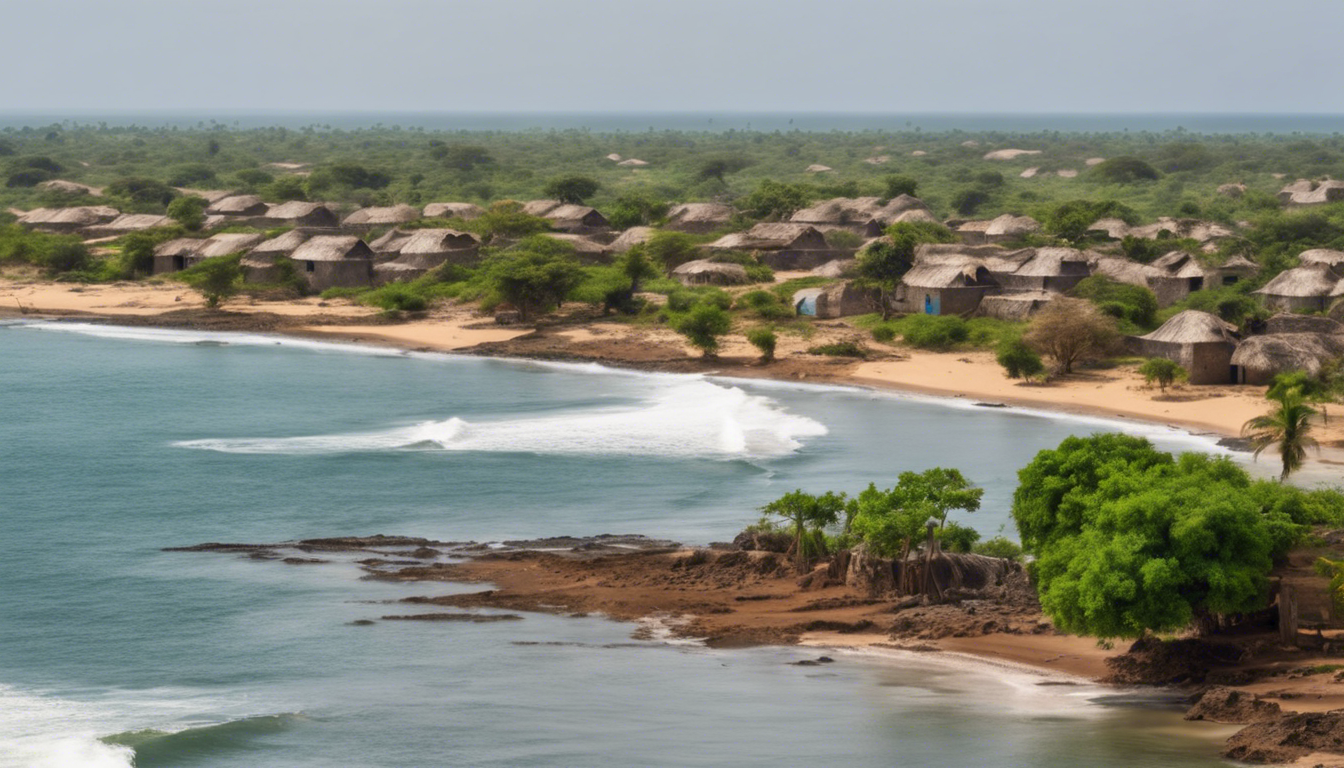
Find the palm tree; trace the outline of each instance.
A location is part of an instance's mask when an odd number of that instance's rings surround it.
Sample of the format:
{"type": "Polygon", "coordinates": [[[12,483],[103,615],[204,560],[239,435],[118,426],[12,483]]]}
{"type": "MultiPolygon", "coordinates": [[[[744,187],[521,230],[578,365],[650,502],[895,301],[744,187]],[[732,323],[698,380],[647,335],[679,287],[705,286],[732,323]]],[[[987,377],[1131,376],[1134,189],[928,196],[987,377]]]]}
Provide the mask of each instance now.
{"type": "Polygon", "coordinates": [[[1306,455],[1307,448],[1317,448],[1317,441],[1310,436],[1311,420],[1319,412],[1305,404],[1300,392],[1294,389],[1288,389],[1272,400],[1277,404],[1266,414],[1247,421],[1241,432],[1253,445],[1256,459],[1266,448],[1278,444],[1283,467],[1280,480],[1285,481],[1290,474],[1301,467],[1306,455]]]}

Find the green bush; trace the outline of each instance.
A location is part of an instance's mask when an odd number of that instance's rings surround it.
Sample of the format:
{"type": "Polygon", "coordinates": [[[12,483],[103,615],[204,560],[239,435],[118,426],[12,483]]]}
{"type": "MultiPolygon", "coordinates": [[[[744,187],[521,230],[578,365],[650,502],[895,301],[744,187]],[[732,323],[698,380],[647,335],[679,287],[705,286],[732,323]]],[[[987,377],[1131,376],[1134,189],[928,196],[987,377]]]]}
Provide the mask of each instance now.
{"type": "Polygon", "coordinates": [[[1175,362],[1165,358],[1150,358],[1139,367],[1138,371],[1144,378],[1147,385],[1158,384],[1162,392],[1165,392],[1166,388],[1177,381],[1186,379],[1188,375],[1184,368],[1175,362]]]}
{"type": "Polygon", "coordinates": [[[1158,179],[1161,174],[1148,163],[1138,158],[1129,156],[1122,156],[1108,159],[1094,167],[1091,172],[1096,177],[1107,182],[1121,184],[1128,184],[1142,181],[1158,179]]]}
{"type": "Polygon", "coordinates": [[[750,329],[747,334],[747,340],[762,353],[762,361],[768,363],[773,361],[777,342],[777,337],[773,329],[766,326],[750,329]]]}
{"type": "Polygon", "coordinates": [[[359,298],[360,302],[371,306],[375,306],[390,312],[418,312],[425,311],[428,307],[428,301],[411,286],[405,283],[390,283],[383,286],[364,293],[359,298]]]}
{"type": "Polygon", "coordinates": [[[1006,376],[1013,379],[1030,379],[1040,375],[1045,369],[1044,363],[1038,353],[1028,345],[1020,337],[1002,342],[997,351],[996,361],[1005,369],[1006,376]]]}
{"type": "Polygon", "coordinates": [[[913,315],[901,320],[900,329],[905,343],[919,349],[946,351],[969,339],[969,327],[966,321],[956,316],[913,315]]]}
{"type": "Polygon", "coordinates": [[[896,336],[896,330],[892,327],[888,325],[879,325],[872,329],[871,334],[875,341],[886,344],[892,342],[896,336]]]}
{"type": "Polygon", "coordinates": [[[892,199],[903,195],[916,196],[918,187],[918,181],[908,176],[898,175],[893,175],[884,178],[885,190],[885,195],[887,199],[892,199]]]}
{"type": "Polygon", "coordinates": [[[1108,314],[1119,319],[1127,320],[1140,329],[1149,329],[1155,326],[1158,307],[1157,299],[1153,292],[1145,287],[1115,281],[1103,275],[1093,275],[1081,281],[1070,293],[1073,296],[1091,301],[1108,314]]]}
{"type": "Polygon", "coordinates": [[[971,553],[974,546],[980,539],[980,534],[972,528],[955,522],[949,521],[941,528],[935,531],[935,537],[945,551],[957,553],[971,553]]]}
{"type": "Polygon", "coordinates": [[[63,242],[54,246],[46,257],[45,265],[50,272],[54,274],[73,272],[87,269],[92,264],[92,257],[88,249],[84,244],[76,242],[63,242]]]}
{"type": "Polygon", "coordinates": [[[691,345],[701,350],[704,356],[708,358],[714,357],[719,347],[718,338],[730,330],[732,321],[725,309],[713,303],[698,303],[684,315],[674,320],[672,324],[674,329],[686,337],[691,345]]]}
{"type": "Polygon", "coordinates": [[[971,549],[973,553],[989,557],[995,557],[1017,562],[1022,560],[1023,552],[1022,547],[1002,536],[995,537],[978,543],[971,549]]]}
{"type": "Polygon", "coordinates": [[[736,308],[749,310],[763,319],[783,319],[793,317],[795,313],[792,307],[781,301],[777,295],[772,292],[763,290],[756,290],[739,295],[735,303],[736,308]]]}

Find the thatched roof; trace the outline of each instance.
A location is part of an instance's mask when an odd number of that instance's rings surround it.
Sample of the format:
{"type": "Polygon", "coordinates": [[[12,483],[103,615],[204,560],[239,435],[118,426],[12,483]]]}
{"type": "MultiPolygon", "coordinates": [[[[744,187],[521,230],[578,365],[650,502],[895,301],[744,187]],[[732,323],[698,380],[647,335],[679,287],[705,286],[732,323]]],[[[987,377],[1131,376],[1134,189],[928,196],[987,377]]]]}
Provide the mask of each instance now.
{"type": "Polygon", "coordinates": [[[1168,276],[1180,278],[1197,278],[1206,276],[1207,272],[1199,261],[1191,255],[1182,251],[1171,251],[1151,262],[1152,266],[1165,272],[1168,276]]]}
{"type": "Polygon", "coordinates": [[[978,315],[1018,322],[1025,322],[1039,310],[1057,298],[1058,294],[1041,291],[1034,291],[984,296],[977,311],[978,315]]]}
{"type": "Polygon", "coordinates": [[[719,203],[684,203],[673,206],[668,212],[667,216],[669,225],[678,224],[711,224],[716,225],[728,222],[736,212],[734,208],[728,205],[719,203]]]}
{"type": "Polygon", "coordinates": [[[1328,265],[1317,263],[1284,271],[1254,293],[1270,296],[1306,298],[1344,295],[1343,276],[1328,265]]]}
{"type": "Polygon", "coordinates": [[[174,225],[176,222],[171,217],[155,214],[122,214],[110,222],[94,224],[85,228],[84,232],[89,235],[115,235],[174,225]]]}
{"type": "Polygon", "coordinates": [[[1179,238],[1190,238],[1202,243],[1234,236],[1233,231],[1218,223],[1193,219],[1178,219],[1167,217],[1162,217],[1152,224],[1132,226],[1117,218],[1100,219],[1088,228],[1088,232],[1101,233],[1112,239],[1121,239],[1127,236],[1149,239],[1156,239],[1164,230],[1179,238]]]}
{"type": "Polygon", "coordinates": [[[799,223],[843,225],[841,224],[863,224],[879,215],[883,210],[880,198],[874,197],[846,198],[838,197],[817,203],[794,213],[789,221],[799,223]]]}
{"type": "Polygon", "coordinates": [[[1238,272],[1246,274],[1254,274],[1260,270],[1260,265],[1244,256],[1237,254],[1227,259],[1218,269],[1224,272],[1238,272]]]}
{"type": "Polygon", "coordinates": [[[983,159],[988,160],[1013,160],[1021,156],[1042,154],[1042,150],[1004,149],[989,152],[984,155],[983,159]]]}
{"type": "Polygon", "coordinates": [[[833,171],[833,168],[820,164],[810,164],[804,171],[808,173],[820,173],[833,171]]]}
{"type": "Polygon", "coordinates": [[[613,162],[618,162],[622,160],[622,156],[617,153],[611,153],[604,157],[606,159],[613,162]]]}
{"type": "Polygon", "coordinates": [[[42,182],[37,185],[42,191],[66,194],[87,194],[91,196],[101,196],[102,189],[66,180],[56,179],[42,182]]]}
{"type": "Polygon", "coordinates": [[[649,165],[649,163],[640,159],[634,158],[629,158],[624,160],[619,161],[616,165],[627,167],[640,167],[649,165]]]}
{"type": "Polygon", "coordinates": [[[399,252],[404,255],[410,254],[415,255],[447,253],[445,252],[475,248],[481,244],[479,238],[474,234],[446,228],[413,230],[399,248],[399,252]]]}
{"type": "Polygon", "coordinates": [[[471,203],[461,202],[442,202],[440,203],[430,203],[423,208],[423,215],[427,218],[456,218],[464,220],[472,220],[484,214],[485,210],[479,206],[471,203]]]}
{"type": "Polygon", "coordinates": [[[401,224],[419,219],[421,215],[420,210],[410,205],[401,204],[389,207],[370,207],[357,210],[348,215],[342,222],[342,226],[350,227],[355,226],[381,226],[401,224]]]}
{"type": "Polygon", "coordinates": [[[992,272],[1005,273],[1012,273],[1016,271],[1035,256],[1036,251],[1032,249],[1008,250],[997,245],[925,244],[916,247],[915,254],[915,264],[932,265],[963,266],[969,264],[984,266],[992,272]]]}
{"type": "Polygon", "coordinates": [[[583,219],[593,213],[597,213],[596,209],[590,206],[575,204],[565,204],[552,209],[545,214],[544,217],[556,222],[565,221],[575,221],[583,219]]]}
{"type": "Polygon", "coordinates": [[[377,238],[367,243],[376,254],[392,254],[399,253],[402,246],[410,239],[412,231],[393,228],[377,238]]]}
{"type": "Polygon", "coordinates": [[[1169,275],[1159,268],[1122,258],[1114,257],[1093,257],[1090,262],[1093,275],[1102,275],[1118,282],[1145,287],[1148,287],[1148,278],[1153,277],[1164,277],[1169,275]]]}
{"type": "Polygon", "coordinates": [[[1030,216],[1016,216],[1009,214],[1004,214],[990,221],[984,232],[987,237],[1014,237],[1037,232],[1041,227],[1040,223],[1030,216]]]}
{"type": "Polygon", "coordinates": [[[532,216],[542,217],[559,207],[563,204],[558,200],[534,200],[523,203],[522,212],[532,216]]]}
{"type": "Polygon", "coordinates": [[[1217,193],[1223,196],[1233,199],[1240,199],[1247,190],[1246,184],[1236,183],[1228,183],[1217,187],[1217,193]]]}
{"type": "Polygon", "coordinates": [[[1336,267],[1344,265],[1344,251],[1333,250],[1329,249],[1311,249],[1301,253],[1299,256],[1300,263],[1304,265],[1311,264],[1325,264],[1336,267]]]}
{"type": "Polygon", "coordinates": [[[885,222],[879,218],[875,220],[879,223],[888,226],[891,224],[907,222],[924,222],[938,224],[942,223],[929,211],[924,209],[913,209],[904,211],[898,214],[893,218],[885,222]]]}
{"type": "Polygon", "coordinates": [[[987,268],[974,263],[961,265],[953,265],[917,264],[904,274],[901,282],[908,286],[920,288],[951,288],[984,285],[991,282],[987,268]]]}
{"type": "Polygon", "coordinates": [[[30,226],[57,225],[71,227],[89,226],[110,221],[121,215],[116,209],[106,206],[82,206],[67,208],[37,208],[18,217],[18,223],[30,226]]]}
{"type": "Polygon", "coordinates": [[[267,218],[282,220],[298,219],[307,217],[324,210],[331,214],[333,220],[336,216],[327,207],[320,203],[297,201],[289,201],[271,207],[267,213],[267,218]]]}
{"type": "Polygon", "coordinates": [[[196,254],[203,258],[209,258],[227,255],[247,250],[259,244],[265,239],[264,235],[249,233],[225,233],[214,235],[204,241],[199,241],[201,245],[196,254]]]}
{"type": "Polygon", "coordinates": [[[154,248],[154,256],[159,257],[182,256],[195,254],[205,241],[199,239],[185,238],[178,238],[161,243],[154,248]]]}
{"type": "Polygon", "coordinates": [[[331,235],[319,235],[311,238],[295,249],[291,256],[296,261],[341,261],[349,259],[372,259],[374,255],[372,250],[359,238],[355,236],[331,235]]]}
{"type": "Polygon", "coordinates": [[[782,250],[788,248],[801,241],[824,242],[824,237],[820,231],[810,225],[794,223],[764,223],[756,225],[746,232],[728,234],[706,247],[713,249],[750,250],[782,250]]]}
{"type": "Polygon", "coordinates": [[[828,262],[812,270],[811,274],[824,277],[837,278],[845,276],[848,273],[854,271],[857,265],[857,259],[836,259],[828,262]]]}
{"type": "Polygon", "coordinates": [[[291,230],[259,244],[250,252],[257,254],[277,254],[286,255],[291,253],[304,243],[308,239],[307,235],[297,230],[291,230]]]}
{"type": "Polygon", "coordinates": [[[1071,248],[1057,247],[1037,248],[1031,259],[1019,267],[1013,274],[1028,277],[1053,277],[1078,274],[1087,270],[1088,256],[1082,252],[1071,248]]]}
{"type": "Polygon", "coordinates": [[[242,216],[258,216],[267,214],[269,207],[258,195],[234,195],[225,197],[210,205],[204,210],[207,215],[242,216]]]}
{"type": "Polygon", "coordinates": [[[984,234],[988,229],[993,220],[970,220],[958,225],[955,231],[959,234],[984,234]]]}
{"type": "Polygon", "coordinates": [[[1340,200],[1344,200],[1344,182],[1332,180],[1327,180],[1320,182],[1313,182],[1309,180],[1300,179],[1286,186],[1280,191],[1278,196],[1281,202],[1290,205],[1317,205],[1340,200]]]}
{"type": "Polygon", "coordinates": [[[1236,327],[1209,313],[1196,310],[1185,310],[1175,315],[1155,331],[1140,337],[1145,340],[1175,344],[1196,344],[1214,342],[1237,343],[1236,327]]]}
{"type": "Polygon", "coordinates": [[[656,229],[652,227],[642,226],[632,227],[621,233],[610,245],[610,251],[617,253],[624,253],[637,244],[647,242],[656,229]]]}
{"type": "Polygon", "coordinates": [[[548,233],[546,236],[569,244],[574,247],[576,254],[582,256],[605,256],[611,252],[610,246],[580,234],[562,233],[548,233]]]}
{"type": "Polygon", "coordinates": [[[1314,333],[1291,333],[1252,336],[1241,343],[1232,356],[1230,363],[1247,369],[1275,374],[1302,370],[1311,375],[1318,374],[1324,362],[1344,355],[1344,336],[1314,333]]]}
{"type": "Polygon", "coordinates": [[[680,265],[673,270],[673,275],[680,279],[695,281],[711,281],[723,284],[746,284],[750,281],[744,266],[732,263],[722,263],[705,260],[694,260],[680,265]]]}

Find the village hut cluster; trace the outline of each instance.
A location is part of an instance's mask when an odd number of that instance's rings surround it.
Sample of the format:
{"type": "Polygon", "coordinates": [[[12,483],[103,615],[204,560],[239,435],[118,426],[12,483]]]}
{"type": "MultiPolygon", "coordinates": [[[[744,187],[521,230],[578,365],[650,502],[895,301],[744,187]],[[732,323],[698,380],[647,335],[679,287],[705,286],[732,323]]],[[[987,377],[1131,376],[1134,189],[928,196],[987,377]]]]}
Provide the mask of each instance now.
{"type": "MultiPolygon", "coordinates": [[[[875,197],[837,198],[816,202],[782,221],[757,223],[702,245],[702,258],[680,265],[672,275],[686,285],[738,285],[750,282],[749,271],[738,262],[742,253],[777,271],[835,278],[837,282],[796,292],[792,302],[797,314],[831,319],[887,309],[896,313],[990,317],[1023,322],[1093,274],[1152,290],[1162,308],[1173,305],[1197,290],[1232,285],[1256,276],[1260,265],[1239,255],[1217,262],[1218,246],[1238,233],[1216,222],[1166,217],[1139,227],[1111,217],[1095,221],[1087,230],[1100,242],[1128,239],[1195,241],[1199,253],[1173,249],[1146,264],[1123,258],[1118,248],[1012,247],[1041,231],[1041,223],[1026,215],[1005,214],[992,219],[940,221],[921,199],[902,194],[890,200],[875,197]],[[857,255],[883,241],[887,228],[902,221],[947,224],[960,242],[918,246],[913,264],[894,291],[883,292],[853,280],[857,255]]],[[[266,285],[296,274],[312,290],[369,287],[416,279],[445,264],[476,265],[483,244],[477,235],[421,220],[474,220],[486,211],[466,201],[370,207],[344,212],[337,206],[316,202],[268,203],[254,195],[191,191],[208,199],[203,237],[170,239],[155,250],[154,274],[182,271],[210,257],[239,254],[246,282],[266,285]],[[270,238],[247,230],[285,230],[270,238]]],[[[1298,266],[1283,272],[1254,292],[1267,308],[1286,313],[1271,321],[1266,333],[1242,339],[1236,329],[1207,313],[1183,311],[1155,332],[1129,340],[1135,354],[1173,358],[1188,371],[1191,383],[1262,382],[1281,370],[1312,369],[1344,350],[1344,327],[1327,317],[1302,319],[1300,312],[1326,312],[1344,300],[1344,252],[1318,249],[1301,253],[1298,266]]],[[[596,208],[553,200],[523,202],[522,211],[547,220],[552,236],[571,245],[582,264],[606,265],[659,230],[644,225],[617,232],[596,208]]],[[[122,213],[104,205],[28,211],[18,221],[29,228],[100,239],[168,225],[167,216],[122,213]]],[[[741,217],[730,204],[707,202],[672,205],[660,229],[702,235],[729,230],[741,217]]],[[[1344,182],[1300,180],[1285,186],[1279,197],[1285,206],[1309,206],[1344,199],[1344,182]]],[[[1219,194],[1234,196],[1246,193],[1242,185],[1224,185],[1219,194]]]]}

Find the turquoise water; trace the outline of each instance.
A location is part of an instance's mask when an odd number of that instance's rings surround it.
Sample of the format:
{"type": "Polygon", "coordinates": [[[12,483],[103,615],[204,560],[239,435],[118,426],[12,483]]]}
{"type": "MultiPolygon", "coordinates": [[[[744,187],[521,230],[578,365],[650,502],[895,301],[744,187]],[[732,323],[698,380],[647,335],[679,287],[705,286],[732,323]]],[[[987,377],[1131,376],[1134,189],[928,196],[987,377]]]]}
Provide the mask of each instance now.
{"type": "MultiPolygon", "coordinates": [[[[535,766],[568,765],[1148,766],[1213,765],[1218,728],[1181,726],[1176,710],[1134,706],[1089,685],[1043,686],[1037,674],[945,656],[842,654],[825,669],[787,665],[817,652],[797,649],[711,650],[689,643],[630,640],[630,624],[530,615],[520,622],[442,626],[411,623],[348,624],[388,613],[377,601],[470,588],[370,582],[349,562],[303,567],[210,554],[164,553],[160,548],[210,541],[265,542],[304,537],[385,533],[459,540],[634,532],[698,543],[729,539],[768,500],[792,488],[855,490],[908,469],[955,465],[987,490],[985,508],[965,520],[991,536],[1003,524],[1016,470],[1036,451],[1098,423],[832,388],[621,373],[595,368],[422,355],[249,336],[146,331],[65,324],[0,325],[0,511],[6,543],[0,573],[0,766],[535,766]]],[[[1163,448],[1210,447],[1203,439],[1147,428],[1163,448]]]]}

